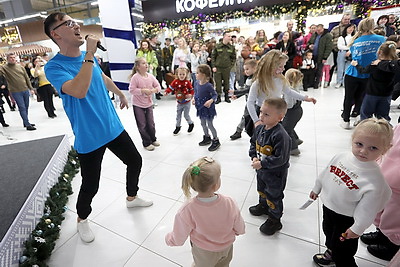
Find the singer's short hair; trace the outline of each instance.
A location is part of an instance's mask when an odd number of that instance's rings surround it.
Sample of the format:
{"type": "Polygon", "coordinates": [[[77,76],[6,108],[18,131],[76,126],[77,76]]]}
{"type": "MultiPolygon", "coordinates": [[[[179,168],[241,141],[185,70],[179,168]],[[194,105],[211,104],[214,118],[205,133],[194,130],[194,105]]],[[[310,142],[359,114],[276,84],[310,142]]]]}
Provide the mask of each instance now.
{"type": "Polygon", "coordinates": [[[53,39],[51,35],[51,31],[55,23],[60,21],[68,14],[61,12],[56,12],[51,14],[45,19],[44,24],[44,30],[46,35],[57,44],[55,40],[53,39]]]}

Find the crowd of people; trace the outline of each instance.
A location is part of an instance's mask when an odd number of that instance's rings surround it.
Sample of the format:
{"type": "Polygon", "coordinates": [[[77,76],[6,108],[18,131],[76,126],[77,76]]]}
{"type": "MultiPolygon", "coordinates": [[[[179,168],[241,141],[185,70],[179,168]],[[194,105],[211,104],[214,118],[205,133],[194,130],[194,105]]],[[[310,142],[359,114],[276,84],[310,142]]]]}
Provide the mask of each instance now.
{"type": "MultiPolygon", "coordinates": [[[[344,14],[339,24],[329,31],[321,24],[310,26],[307,35],[294,31],[294,22],[288,21],[286,30],[277,32],[268,40],[264,30],[258,30],[254,37],[237,36],[231,32],[225,31],[220,40],[211,39],[203,43],[193,41],[188,45],[183,37],[166,38],[163,48],[156,34],[140,41],[129,85],[134,115],[144,149],[154,151],[160,144],[156,137],[153,110],[163,95],[174,94],[177,103],[174,135],[180,134],[182,113],[188,124],[188,133],[193,131],[195,123],[190,116],[190,109],[193,104],[204,134],[199,146],[209,146],[208,151],[216,151],[221,145],[213,122],[217,112],[216,105],[245,95],[247,101],[243,115],[231,139],[239,139],[244,129],[250,137],[249,155],[252,168],[256,171],[259,202],[248,210],[254,216],[268,216],[259,229],[264,235],[273,235],[282,228],[283,200],[290,157],[300,155],[299,145],[303,142],[294,130],[302,115],[302,100],[316,104],[317,100],[299,92],[330,86],[335,79],[335,89],[345,86],[341,127],[351,129],[350,118],[355,117],[351,152],[336,155],[317,179],[309,197],[315,200],[321,194],[323,205],[323,229],[326,236],[326,253],[314,255],[313,260],[320,266],[357,266],[354,259],[359,238],[368,245],[368,252],[379,258],[390,261],[398,251],[400,243],[400,216],[392,216],[399,212],[399,174],[393,167],[398,159],[400,127],[391,127],[389,113],[391,99],[397,95],[399,84],[396,75],[400,67],[397,48],[400,44],[394,24],[396,18],[393,14],[381,16],[376,22],[371,18],[360,20],[357,26],[351,22],[351,14],[344,14]],[[362,234],[373,221],[377,228],[376,232],[362,234]]],[[[138,197],[138,183],[143,159],[122,124],[111,101],[108,90],[119,97],[121,109],[129,106],[127,99],[102,69],[95,56],[99,38],[91,34],[86,37],[86,51],[80,51],[80,46],[85,42],[80,33],[80,27],[68,14],[57,12],[48,16],[44,24],[46,35],[59,46],[60,52],[50,60],[35,56],[29,73],[17,61],[14,54],[7,54],[7,63],[0,67],[0,92],[6,99],[11,111],[18,107],[24,126],[28,131],[37,129],[28,119],[29,95],[33,89],[29,74],[38,78],[38,94],[43,100],[48,117],[55,118],[53,101],[54,89],[61,98],[75,136],[75,145],[81,165],[82,182],[77,202],[77,229],[82,240],[89,243],[95,239],[88,218],[92,210],[91,203],[99,187],[101,164],[106,149],[112,151],[126,166],[126,206],[130,208],[151,206],[154,202],[138,197]]],[[[192,251],[196,266],[228,266],[233,256],[234,237],[245,233],[245,226],[239,210],[232,199],[216,192],[221,184],[219,163],[207,156],[191,163],[182,177],[182,189],[189,199],[191,187],[198,194],[184,205],[176,215],[174,229],[164,238],[168,246],[181,246],[190,235],[192,251]],[[215,223],[204,223],[212,218],[215,223]]],[[[0,123],[5,127],[9,127],[0,111],[0,123]]]]}
{"type": "MultiPolygon", "coordinates": [[[[299,92],[331,86],[337,89],[344,87],[344,97],[341,127],[350,129],[350,117],[356,117],[351,153],[336,155],[317,181],[309,196],[315,200],[321,192],[324,211],[323,227],[326,238],[326,252],[314,255],[313,260],[320,266],[357,266],[354,259],[358,244],[358,238],[368,245],[368,251],[378,258],[389,260],[399,251],[400,237],[392,232],[399,229],[400,221],[382,215],[386,209],[393,210],[394,200],[398,198],[398,175],[384,173],[376,162],[388,151],[395,151],[399,147],[392,147],[393,132],[389,115],[390,103],[396,82],[395,74],[399,67],[397,54],[398,40],[393,15],[380,17],[376,23],[371,17],[358,21],[358,25],[351,23],[351,14],[344,14],[339,24],[329,30],[321,24],[309,26],[310,32],[305,35],[294,30],[292,21],[287,22],[287,30],[275,33],[271,40],[266,37],[265,31],[259,29],[254,37],[245,38],[225,31],[219,41],[211,39],[203,43],[196,41],[188,42],[182,37],[166,38],[163,49],[155,36],[149,38],[156,44],[143,55],[139,50],[137,55],[147,64],[142,77],[153,76],[159,82],[150,88],[165,88],[165,94],[174,93],[177,101],[177,117],[174,135],[178,135],[181,129],[182,112],[189,126],[188,132],[193,131],[194,123],[189,114],[191,102],[195,107],[205,135],[199,146],[210,145],[208,151],[214,151],[221,146],[213,122],[217,110],[216,104],[246,95],[247,103],[242,118],[234,134],[229,137],[233,140],[240,138],[244,129],[251,138],[249,155],[257,175],[257,189],[259,196],[259,203],[248,208],[253,216],[267,215],[267,220],[259,228],[264,235],[273,235],[282,228],[283,199],[290,156],[297,156],[301,153],[298,147],[302,142],[294,128],[302,116],[301,101],[316,103],[315,99],[299,92]],[[377,232],[362,234],[375,219],[377,232]],[[351,208],[346,202],[352,199],[351,208]],[[335,202],[339,197],[343,202],[335,202]]],[[[182,207],[176,216],[174,230],[166,236],[166,243],[171,246],[182,245],[189,236],[193,244],[192,252],[196,266],[227,266],[232,257],[232,245],[235,235],[244,234],[241,217],[234,206],[222,213],[219,206],[226,201],[225,196],[215,193],[220,186],[219,167],[212,158],[203,158],[191,164],[183,176],[182,188],[187,196],[188,188],[192,188],[199,194],[182,207]],[[216,233],[201,223],[207,214],[224,214],[225,234],[230,239],[221,238],[218,246],[207,241],[216,233]],[[212,204],[204,206],[203,202],[212,204]]],[[[140,44],[151,43],[143,39],[140,44]]]]}

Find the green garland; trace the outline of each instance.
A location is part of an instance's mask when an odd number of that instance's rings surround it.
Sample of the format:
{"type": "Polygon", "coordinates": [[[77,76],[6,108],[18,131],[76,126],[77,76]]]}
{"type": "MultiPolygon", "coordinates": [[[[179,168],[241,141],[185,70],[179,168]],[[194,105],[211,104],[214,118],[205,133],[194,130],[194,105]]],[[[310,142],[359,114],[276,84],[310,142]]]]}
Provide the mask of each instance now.
{"type": "Polygon", "coordinates": [[[30,266],[35,267],[45,267],[49,266],[45,262],[50,256],[55,246],[55,242],[59,238],[59,234],[61,229],[61,224],[64,219],[63,213],[66,211],[67,207],[65,206],[68,201],[68,196],[72,194],[71,182],[75,175],[78,171],[80,166],[77,155],[77,153],[72,147],[71,150],[68,154],[68,159],[63,171],[60,175],[56,184],[49,190],[49,196],[46,201],[45,204],[44,214],[40,221],[32,232],[28,240],[24,242],[25,249],[19,261],[21,267],[26,267],[30,266]]]}
{"type": "Polygon", "coordinates": [[[215,22],[217,23],[226,21],[228,19],[235,19],[245,17],[252,20],[256,20],[265,17],[274,17],[278,18],[283,14],[293,13],[293,18],[297,23],[297,30],[303,32],[306,24],[306,20],[307,16],[318,16],[330,14],[342,14],[345,6],[353,5],[353,12],[356,17],[360,17],[362,18],[368,16],[368,12],[369,8],[397,4],[400,0],[390,0],[386,1],[380,0],[323,0],[307,1],[303,0],[301,1],[293,1],[293,3],[282,4],[270,6],[264,6],[256,7],[248,11],[238,10],[234,11],[209,14],[200,13],[195,16],[173,20],[166,19],[161,22],[153,22],[145,23],[143,27],[144,34],[147,35],[158,33],[164,29],[164,28],[175,29],[183,25],[194,24],[199,32],[196,33],[196,38],[201,40],[204,36],[204,26],[199,26],[205,22],[215,22]]]}

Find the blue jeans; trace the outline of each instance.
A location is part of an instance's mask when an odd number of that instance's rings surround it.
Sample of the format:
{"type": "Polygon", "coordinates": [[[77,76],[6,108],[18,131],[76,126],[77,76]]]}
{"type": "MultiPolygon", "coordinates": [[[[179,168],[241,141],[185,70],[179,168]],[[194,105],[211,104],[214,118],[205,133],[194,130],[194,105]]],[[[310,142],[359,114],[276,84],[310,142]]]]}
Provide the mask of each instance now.
{"type": "Polygon", "coordinates": [[[236,73],[235,71],[231,71],[230,73],[229,82],[229,90],[234,90],[234,88],[236,80],[236,73]]]}
{"type": "Polygon", "coordinates": [[[350,64],[350,61],[348,61],[345,59],[347,51],[342,50],[338,52],[337,63],[337,76],[336,83],[339,84],[344,85],[344,77],[345,71],[350,64]]]}
{"type": "Polygon", "coordinates": [[[190,100],[188,103],[182,104],[177,103],[177,112],[176,123],[176,127],[180,127],[181,126],[181,122],[182,114],[183,113],[185,118],[188,123],[189,124],[193,124],[193,120],[192,122],[189,112],[190,114],[190,108],[192,104],[190,100]]]}
{"type": "Polygon", "coordinates": [[[18,92],[13,92],[11,93],[13,97],[17,104],[19,111],[21,117],[23,121],[23,126],[26,127],[31,126],[30,122],[29,124],[28,113],[29,103],[29,99],[30,93],[29,95],[29,90],[24,90],[26,91],[18,92]]]}
{"type": "Polygon", "coordinates": [[[283,205],[284,191],[286,184],[288,172],[287,168],[277,171],[270,171],[263,169],[257,170],[257,190],[259,194],[259,203],[264,207],[268,209],[268,215],[273,217],[276,219],[280,219],[283,214],[283,205]]]}
{"type": "Polygon", "coordinates": [[[196,73],[193,73],[192,71],[191,76],[192,80],[192,84],[194,87],[194,83],[196,82],[196,73]]]}
{"type": "Polygon", "coordinates": [[[375,96],[366,94],[364,97],[361,107],[360,116],[361,120],[365,119],[370,118],[374,115],[378,118],[383,118],[387,120],[388,121],[390,121],[389,112],[390,110],[391,96],[375,96]]]}

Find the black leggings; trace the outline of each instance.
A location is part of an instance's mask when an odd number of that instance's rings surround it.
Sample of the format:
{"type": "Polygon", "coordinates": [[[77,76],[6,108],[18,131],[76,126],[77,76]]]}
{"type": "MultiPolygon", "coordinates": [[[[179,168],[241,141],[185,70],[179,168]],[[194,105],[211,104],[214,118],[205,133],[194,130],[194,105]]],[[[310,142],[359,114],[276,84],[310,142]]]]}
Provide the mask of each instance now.
{"type": "Polygon", "coordinates": [[[346,232],[347,229],[354,224],[354,218],[337,213],[331,210],[325,206],[323,206],[323,220],[322,224],[324,233],[326,237],[326,241],[325,244],[327,248],[332,250],[332,258],[335,263],[337,267],[357,267],[354,257],[357,251],[358,245],[358,238],[346,239],[345,241],[341,241],[340,238],[342,233],[346,232]]]}
{"type": "Polygon", "coordinates": [[[79,218],[86,219],[92,211],[91,204],[93,198],[97,193],[99,186],[101,167],[102,160],[106,149],[107,148],[113,153],[127,166],[126,179],[126,190],[128,196],[136,196],[138,189],[138,181],[142,165],[142,158],[135,146],[128,133],[124,130],[118,137],[101,147],[89,153],[83,154],[78,154],[79,160],[80,160],[81,170],[82,182],[76,206],[79,218]]]}
{"type": "Polygon", "coordinates": [[[44,105],[44,107],[49,117],[53,117],[55,115],[54,110],[55,110],[53,102],[54,88],[50,85],[52,84],[48,84],[41,86],[37,89],[38,95],[39,93],[40,98],[42,98],[44,105]]]}
{"type": "Polygon", "coordinates": [[[363,78],[365,79],[360,78],[352,77],[354,76],[345,75],[344,81],[345,87],[345,93],[343,105],[343,110],[342,117],[345,122],[349,122],[350,120],[351,107],[352,107],[354,103],[354,111],[358,114],[360,114],[360,110],[362,102],[364,97],[367,84],[368,78],[363,78]]]}

